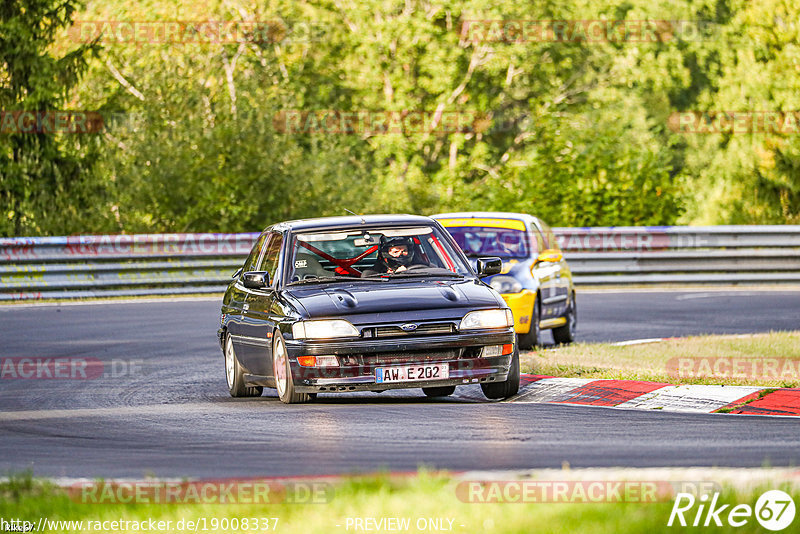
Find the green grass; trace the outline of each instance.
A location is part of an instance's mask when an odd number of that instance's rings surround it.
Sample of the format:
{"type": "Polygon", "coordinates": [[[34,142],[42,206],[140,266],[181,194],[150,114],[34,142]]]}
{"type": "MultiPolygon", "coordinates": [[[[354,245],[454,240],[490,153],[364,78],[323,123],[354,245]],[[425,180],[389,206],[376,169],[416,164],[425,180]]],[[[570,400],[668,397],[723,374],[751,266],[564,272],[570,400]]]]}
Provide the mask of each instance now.
{"type": "MultiPolygon", "coordinates": [[[[414,525],[419,518],[452,518],[453,532],[502,534],[535,532],[554,533],[632,533],[665,531],[673,502],[671,498],[652,503],[513,503],[493,504],[461,502],[456,494],[457,481],[445,474],[421,471],[418,476],[400,477],[378,476],[344,478],[335,482],[333,494],[328,502],[319,504],[114,504],[84,504],[66,494],[64,490],[44,481],[34,480],[29,477],[15,477],[0,486],[0,518],[22,518],[37,524],[38,519],[84,521],[140,521],[145,520],[172,521],[172,532],[181,532],[174,527],[179,520],[196,520],[205,518],[208,525],[212,518],[278,518],[277,531],[289,533],[359,532],[352,527],[347,529],[347,518],[384,517],[410,518],[412,527],[407,532],[421,532],[414,525]]],[[[723,489],[720,503],[753,503],[763,490],[774,487],[753,491],[723,489]]],[[[763,532],[753,518],[744,528],[713,529],[724,532],[763,532]]],[[[785,487],[797,503],[800,493],[785,487]]],[[[133,532],[130,528],[119,528],[117,532],[133,532]]],[[[216,532],[248,532],[230,529],[216,532]]],[[[78,532],[73,528],[62,532],[78,532]]],[[[83,532],[94,531],[84,527],[83,532]]]]}
{"type": "Polygon", "coordinates": [[[579,343],[553,349],[529,351],[521,353],[521,367],[523,372],[552,376],[655,381],[676,384],[701,384],[754,385],[772,387],[798,387],[800,383],[800,332],[773,332],[743,336],[695,336],[639,345],[619,346],[602,343],[579,343]],[[720,367],[716,373],[712,367],[718,359],[740,362],[744,365],[743,372],[736,373],[730,368],[720,367]],[[696,362],[710,362],[706,368],[698,363],[691,373],[679,372],[675,362],[689,358],[696,362]],[[758,371],[752,372],[754,364],[758,371]]]}
{"type": "Polygon", "coordinates": [[[724,407],[719,409],[714,412],[716,413],[729,413],[733,412],[733,411],[753,402],[759,400],[778,390],[774,388],[768,388],[770,389],[765,389],[759,392],[758,395],[743,402],[739,404],[732,406],[724,407]]]}

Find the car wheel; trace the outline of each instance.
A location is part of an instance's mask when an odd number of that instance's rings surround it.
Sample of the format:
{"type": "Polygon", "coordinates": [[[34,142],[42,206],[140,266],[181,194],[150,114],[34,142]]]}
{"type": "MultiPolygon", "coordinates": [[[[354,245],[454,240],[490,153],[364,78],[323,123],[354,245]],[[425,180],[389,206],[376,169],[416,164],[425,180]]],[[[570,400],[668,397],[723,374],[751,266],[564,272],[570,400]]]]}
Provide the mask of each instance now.
{"type": "Polygon", "coordinates": [[[226,333],[223,352],[224,357],[226,381],[228,386],[231,397],[257,397],[261,395],[263,391],[263,387],[259,386],[247,386],[244,381],[244,372],[237,359],[230,334],[226,333]]]}
{"type": "Polygon", "coordinates": [[[519,353],[516,347],[512,355],[511,363],[507,380],[502,382],[496,382],[482,383],[481,387],[485,396],[490,399],[501,399],[510,397],[514,395],[519,391],[520,377],[520,372],[519,353]]]}
{"type": "Polygon", "coordinates": [[[309,394],[297,393],[294,387],[288,355],[285,343],[281,334],[276,331],[273,343],[273,368],[275,377],[276,387],[280,400],[284,403],[288,404],[308,402],[311,398],[309,394]]]}
{"type": "Polygon", "coordinates": [[[539,299],[537,294],[531,314],[531,325],[528,333],[518,335],[518,346],[522,349],[531,349],[541,344],[540,313],[539,299]]]}
{"type": "Polygon", "coordinates": [[[428,397],[443,397],[448,396],[454,393],[456,386],[442,386],[440,387],[426,387],[422,388],[423,393],[428,397]]]}
{"type": "Polygon", "coordinates": [[[573,294],[565,316],[567,321],[565,325],[552,329],[554,340],[557,344],[568,344],[574,341],[577,323],[577,305],[574,293],[573,294]]]}

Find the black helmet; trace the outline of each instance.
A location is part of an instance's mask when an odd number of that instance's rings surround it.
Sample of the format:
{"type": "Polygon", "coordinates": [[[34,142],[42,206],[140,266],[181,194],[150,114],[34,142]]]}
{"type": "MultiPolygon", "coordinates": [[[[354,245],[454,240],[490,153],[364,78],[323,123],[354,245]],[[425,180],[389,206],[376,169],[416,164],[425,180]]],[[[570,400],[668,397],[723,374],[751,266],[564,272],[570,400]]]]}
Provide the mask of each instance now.
{"type": "Polygon", "coordinates": [[[413,263],[414,253],[413,243],[411,239],[406,237],[401,237],[387,238],[384,236],[381,240],[379,255],[384,262],[392,269],[402,266],[407,267],[413,263]],[[408,252],[407,255],[401,255],[397,257],[390,256],[388,252],[392,247],[405,246],[408,252]]]}

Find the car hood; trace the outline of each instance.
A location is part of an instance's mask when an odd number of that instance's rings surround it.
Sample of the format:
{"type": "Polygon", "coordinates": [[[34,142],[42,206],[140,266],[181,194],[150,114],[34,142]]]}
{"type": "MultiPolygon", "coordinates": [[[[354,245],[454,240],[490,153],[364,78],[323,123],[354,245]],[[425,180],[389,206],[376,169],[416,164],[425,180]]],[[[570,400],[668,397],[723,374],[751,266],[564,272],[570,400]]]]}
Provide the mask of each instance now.
{"type": "Polygon", "coordinates": [[[492,289],[473,279],[450,281],[423,279],[411,279],[385,282],[358,282],[333,285],[304,286],[286,290],[287,296],[301,304],[310,318],[377,313],[460,308],[476,308],[501,306],[503,302],[492,289]]]}

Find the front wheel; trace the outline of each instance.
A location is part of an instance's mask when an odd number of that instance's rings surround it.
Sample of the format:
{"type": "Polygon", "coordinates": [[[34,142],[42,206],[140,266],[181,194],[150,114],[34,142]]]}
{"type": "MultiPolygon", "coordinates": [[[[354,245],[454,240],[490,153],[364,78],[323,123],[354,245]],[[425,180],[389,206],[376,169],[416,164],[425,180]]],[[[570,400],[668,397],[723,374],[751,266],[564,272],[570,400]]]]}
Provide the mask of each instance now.
{"type": "Polygon", "coordinates": [[[568,344],[574,341],[577,323],[577,305],[574,293],[573,294],[565,316],[566,320],[566,324],[560,327],[555,328],[552,330],[554,341],[558,344],[568,344]]]}
{"type": "Polygon", "coordinates": [[[455,392],[456,386],[441,386],[439,387],[426,387],[422,388],[423,393],[428,397],[443,397],[451,395],[455,392]]]}
{"type": "Polygon", "coordinates": [[[280,332],[276,331],[273,343],[273,369],[275,377],[276,387],[280,400],[284,403],[288,404],[308,402],[311,398],[310,394],[298,393],[295,391],[286,345],[280,332]]]}
{"type": "Polygon", "coordinates": [[[231,397],[257,397],[261,395],[264,389],[260,386],[246,386],[244,379],[244,373],[242,368],[237,359],[230,334],[226,333],[223,352],[224,356],[226,380],[231,397]]]}
{"type": "Polygon", "coordinates": [[[531,349],[537,346],[541,343],[540,316],[540,312],[539,299],[537,294],[530,318],[530,329],[528,333],[518,335],[518,344],[520,349],[531,349]]]}
{"type": "Polygon", "coordinates": [[[481,387],[485,396],[490,399],[502,399],[510,397],[514,395],[519,391],[520,379],[520,370],[519,353],[517,347],[515,347],[512,357],[508,376],[506,381],[498,382],[481,383],[481,387]]]}

